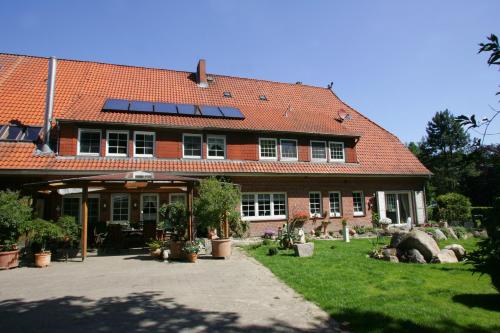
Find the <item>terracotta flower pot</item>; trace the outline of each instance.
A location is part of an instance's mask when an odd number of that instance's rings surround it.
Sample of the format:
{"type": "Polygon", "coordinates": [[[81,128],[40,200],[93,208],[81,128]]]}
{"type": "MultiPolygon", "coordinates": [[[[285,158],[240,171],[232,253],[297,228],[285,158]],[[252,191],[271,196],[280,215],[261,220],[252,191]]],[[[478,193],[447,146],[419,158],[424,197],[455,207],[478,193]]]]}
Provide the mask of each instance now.
{"type": "Polygon", "coordinates": [[[150,255],[154,258],[161,258],[162,254],[162,249],[160,248],[153,251],[150,251],[150,255]]]}
{"type": "Polygon", "coordinates": [[[231,240],[229,239],[213,239],[211,240],[212,246],[212,257],[221,258],[229,258],[231,255],[231,240]]]}
{"type": "Polygon", "coordinates": [[[14,250],[12,251],[0,252],[0,269],[8,269],[16,267],[18,267],[19,263],[18,261],[19,255],[19,250],[14,250]]]}
{"type": "Polygon", "coordinates": [[[184,245],[184,242],[180,241],[171,241],[170,246],[170,253],[169,258],[172,259],[180,259],[183,257],[183,253],[182,249],[184,245]]]}
{"type": "Polygon", "coordinates": [[[185,256],[188,261],[192,263],[195,263],[197,259],[197,253],[186,253],[185,256]]]}
{"type": "Polygon", "coordinates": [[[43,253],[39,253],[35,254],[35,266],[38,267],[46,267],[50,265],[51,261],[51,253],[49,252],[41,252],[43,253]]]}

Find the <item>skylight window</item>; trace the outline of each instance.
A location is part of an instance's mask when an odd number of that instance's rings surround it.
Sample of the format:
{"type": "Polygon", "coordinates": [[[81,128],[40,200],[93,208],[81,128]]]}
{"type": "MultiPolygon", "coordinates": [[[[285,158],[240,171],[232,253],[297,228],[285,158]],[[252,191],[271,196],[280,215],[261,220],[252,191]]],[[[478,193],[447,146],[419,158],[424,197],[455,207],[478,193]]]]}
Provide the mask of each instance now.
{"type": "Polygon", "coordinates": [[[263,101],[267,101],[268,100],[266,95],[260,95],[259,98],[259,100],[263,101]]]}
{"type": "Polygon", "coordinates": [[[13,125],[5,125],[0,128],[0,140],[9,141],[17,141],[32,142],[37,140],[41,130],[41,127],[33,127],[13,125]]]}
{"type": "Polygon", "coordinates": [[[225,91],[224,93],[223,91],[223,96],[227,98],[232,98],[232,96],[231,92],[227,91],[225,91]]]}

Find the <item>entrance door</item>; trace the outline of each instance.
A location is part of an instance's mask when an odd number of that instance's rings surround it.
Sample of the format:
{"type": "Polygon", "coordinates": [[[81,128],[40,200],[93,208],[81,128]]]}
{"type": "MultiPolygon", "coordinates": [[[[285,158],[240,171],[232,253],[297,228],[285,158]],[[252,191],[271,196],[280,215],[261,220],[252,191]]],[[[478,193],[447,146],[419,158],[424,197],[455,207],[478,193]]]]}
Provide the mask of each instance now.
{"type": "Polygon", "coordinates": [[[391,219],[393,224],[403,224],[407,223],[409,218],[411,218],[411,210],[410,197],[408,192],[400,192],[396,193],[385,193],[386,203],[386,216],[391,219]]]}
{"type": "Polygon", "coordinates": [[[142,194],[141,197],[141,218],[143,222],[151,222],[156,223],[158,218],[158,195],[153,193],[154,194],[142,194]]]}

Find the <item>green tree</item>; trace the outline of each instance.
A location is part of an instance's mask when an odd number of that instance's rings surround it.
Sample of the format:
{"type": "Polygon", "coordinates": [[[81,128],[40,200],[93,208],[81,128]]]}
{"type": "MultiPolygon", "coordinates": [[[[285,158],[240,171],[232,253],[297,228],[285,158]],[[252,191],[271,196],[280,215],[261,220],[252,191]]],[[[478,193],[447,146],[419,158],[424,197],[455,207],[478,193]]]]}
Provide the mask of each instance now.
{"type": "Polygon", "coordinates": [[[471,150],[471,143],[470,138],[463,128],[455,119],[454,115],[447,110],[443,110],[436,113],[430,122],[428,122],[426,130],[426,136],[420,146],[420,160],[435,174],[431,181],[431,186],[437,194],[444,194],[450,192],[461,192],[463,181],[465,177],[477,174],[473,161],[469,159],[468,154],[471,150]]]}

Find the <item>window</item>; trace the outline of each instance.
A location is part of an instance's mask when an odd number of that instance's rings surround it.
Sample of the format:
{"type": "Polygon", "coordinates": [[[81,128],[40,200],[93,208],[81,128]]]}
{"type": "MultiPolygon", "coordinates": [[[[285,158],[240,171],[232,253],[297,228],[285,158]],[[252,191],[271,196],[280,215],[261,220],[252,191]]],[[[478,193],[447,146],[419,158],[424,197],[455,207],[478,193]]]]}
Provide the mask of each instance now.
{"type": "Polygon", "coordinates": [[[410,200],[410,192],[386,192],[385,196],[386,204],[386,216],[391,219],[393,224],[401,224],[408,223],[411,219],[412,213],[411,215],[412,208],[410,200]]]}
{"type": "Polygon", "coordinates": [[[202,157],[202,135],[200,134],[184,134],[183,137],[183,157],[186,158],[198,158],[198,159],[202,157]]]}
{"type": "Polygon", "coordinates": [[[207,158],[210,159],[224,159],[226,154],[226,140],[225,136],[221,136],[209,135],[207,137],[207,158]]]}
{"type": "Polygon", "coordinates": [[[107,131],[107,155],[112,156],[127,156],[128,152],[128,131],[107,131]]]}
{"type": "Polygon", "coordinates": [[[310,192],[309,195],[309,211],[311,216],[320,216],[322,215],[321,202],[321,193],[319,192],[310,192]]]}
{"type": "Polygon", "coordinates": [[[329,142],[330,154],[330,161],[345,161],[344,154],[344,143],[342,142],[329,142]]]}
{"type": "Polygon", "coordinates": [[[77,146],[77,151],[79,155],[88,155],[97,156],[100,154],[101,132],[100,130],[86,129],[79,129],[77,146]]]}
{"type": "Polygon", "coordinates": [[[285,160],[296,161],[298,160],[297,145],[297,140],[287,139],[282,139],[280,142],[281,148],[280,153],[281,151],[281,160],[285,160]]]}
{"type": "Polygon", "coordinates": [[[62,214],[64,216],[70,216],[74,217],[76,222],[79,223],[80,217],[80,209],[81,205],[80,198],[78,197],[63,197],[62,214]]]}
{"type": "Polygon", "coordinates": [[[277,140],[275,139],[261,138],[260,140],[259,138],[259,143],[260,159],[264,159],[275,160],[277,159],[277,140]]]}
{"type": "Polygon", "coordinates": [[[129,222],[129,194],[112,194],[112,208],[111,206],[112,214],[112,222],[129,222]]]}
{"type": "Polygon", "coordinates": [[[353,199],[353,215],[356,216],[363,216],[364,214],[364,197],[363,192],[359,191],[356,191],[352,193],[353,199]]]}
{"type": "Polygon", "coordinates": [[[170,193],[169,196],[169,203],[173,203],[178,202],[184,204],[186,204],[186,194],[184,193],[170,193]]]}
{"type": "Polygon", "coordinates": [[[285,219],[287,212],[287,202],[285,193],[242,193],[241,208],[241,215],[244,220],[268,220],[285,219]]]}
{"type": "Polygon", "coordinates": [[[147,132],[135,131],[134,134],[134,156],[141,157],[153,157],[155,150],[155,132],[147,132]]]}
{"type": "Polygon", "coordinates": [[[340,192],[331,192],[329,193],[330,213],[330,217],[341,217],[342,213],[341,212],[341,196],[340,192]]]}
{"type": "Polygon", "coordinates": [[[326,161],[327,159],[326,146],[326,142],[322,141],[311,141],[311,160],[314,161],[326,161]]]}

